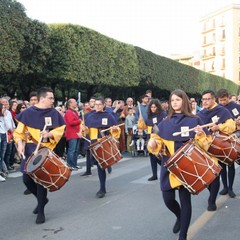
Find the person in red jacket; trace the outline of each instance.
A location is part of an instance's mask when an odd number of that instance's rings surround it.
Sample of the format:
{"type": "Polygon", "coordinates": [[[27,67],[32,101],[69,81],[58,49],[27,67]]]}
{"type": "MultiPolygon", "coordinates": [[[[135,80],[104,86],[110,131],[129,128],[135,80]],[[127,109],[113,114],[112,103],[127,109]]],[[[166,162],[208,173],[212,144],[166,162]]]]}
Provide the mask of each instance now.
{"type": "Polygon", "coordinates": [[[78,170],[77,162],[78,155],[80,144],[80,139],[78,134],[80,133],[80,126],[81,122],[77,109],[77,101],[72,98],[67,101],[67,110],[64,116],[64,119],[66,123],[66,126],[65,135],[68,146],[67,153],[67,162],[73,170],[78,170]]]}

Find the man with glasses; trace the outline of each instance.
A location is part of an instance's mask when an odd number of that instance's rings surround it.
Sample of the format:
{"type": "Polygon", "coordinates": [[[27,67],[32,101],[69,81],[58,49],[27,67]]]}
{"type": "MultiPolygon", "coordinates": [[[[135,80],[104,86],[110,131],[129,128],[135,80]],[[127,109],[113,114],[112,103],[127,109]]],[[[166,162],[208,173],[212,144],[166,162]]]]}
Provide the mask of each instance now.
{"type": "Polygon", "coordinates": [[[18,114],[16,118],[18,122],[18,126],[14,132],[14,139],[17,145],[17,150],[23,158],[21,162],[21,170],[23,174],[23,181],[26,186],[30,191],[37,199],[37,206],[32,213],[37,214],[36,223],[41,224],[45,222],[44,208],[48,201],[47,196],[47,189],[42,186],[42,185],[35,183],[33,179],[25,172],[24,168],[26,161],[36,149],[36,145],[32,140],[38,143],[41,139],[41,145],[50,149],[53,150],[61,138],[64,132],[65,127],[65,123],[62,116],[60,114],[53,106],[54,102],[54,98],[53,91],[48,88],[40,88],[37,92],[38,103],[34,106],[30,107],[18,114]]]}
{"type": "Polygon", "coordinates": [[[128,97],[126,101],[126,103],[124,107],[123,108],[123,113],[126,117],[128,114],[128,110],[131,109],[133,110],[133,114],[135,115],[136,108],[133,103],[133,99],[134,98],[128,97]]]}
{"type": "MultiPolygon", "coordinates": [[[[196,114],[201,118],[205,125],[206,124],[216,122],[213,126],[210,127],[210,131],[213,132],[220,131],[226,134],[230,134],[234,132],[236,127],[235,122],[234,122],[230,113],[227,109],[221,106],[216,103],[216,97],[215,93],[211,90],[207,90],[202,93],[202,105],[203,109],[196,114]]],[[[215,178],[215,180],[209,185],[208,189],[210,193],[210,195],[208,199],[208,206],[207,210],[210,211],[215,211],[217,208],[216,204],[216,200],[220,185],[219,176],[215,178]]]]}

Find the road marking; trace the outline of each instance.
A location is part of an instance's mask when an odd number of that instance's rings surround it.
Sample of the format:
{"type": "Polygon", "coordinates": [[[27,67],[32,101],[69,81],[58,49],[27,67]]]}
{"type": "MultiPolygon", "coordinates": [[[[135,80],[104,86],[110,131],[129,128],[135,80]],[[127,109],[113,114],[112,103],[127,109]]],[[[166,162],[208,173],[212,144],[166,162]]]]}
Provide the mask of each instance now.
{"type": "MultiPolygon", "coordinates": [[[[212,212],[210,211],[206,211],[192,224],[191,225],[189,229],[188,238],[190,240],[194,238],[194,237],[203,227],[215,214],[217,211],[217,210],[212,212]]],[[[218,210],[229,198],[229,196],[225,195],[219,197],[216,202],[217,208],[218,210]]]]}

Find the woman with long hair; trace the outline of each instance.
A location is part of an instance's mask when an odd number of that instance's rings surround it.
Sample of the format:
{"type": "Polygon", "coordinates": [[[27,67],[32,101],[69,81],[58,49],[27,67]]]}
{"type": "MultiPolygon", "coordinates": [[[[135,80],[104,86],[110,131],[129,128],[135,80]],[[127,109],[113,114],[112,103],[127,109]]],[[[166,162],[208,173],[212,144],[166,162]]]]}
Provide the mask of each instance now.
{"type": "MultiPolygon", "coordinates": [[[[152,99],[149,104],[148,106],[147,113],[148,117],[146,121],[148,136],[149,139],[150,137],[150,135],[156,131],[157,127],[157,126],[167,115],[165,111],[162,108],[160,101],[157,99],[152,99]]],[[[158,164],[161,165],[161,160],[160,156],[157,156],[151,153],[148,155],[150,156],[150,160],[152,172],[152,176],[147,180],[149,181],[153,181],[158,179],[157,172],[157,166],[158,164]]]]}
{"type": "MultiPolygon", "coordinates": [[[[207,129],[202,129],[201,125],[203,125],[201,119],[192,114],[191,108],[189,104],[189,100],[185,92],[179,89],[172,91],[170,98],[169,110],[167,118],[159,123],[158,128],[159,130],[157,135],[152,135],[148,145],[148,150],[154,154],[157,154],[160,150],[163,144],[171,156],[187,141],[194,138],[196,144],[206,151],[211,143],[211,136],[207,129]],[[173,132],[182,132],[181,135],[173,136],[173,132]],[[195,128],[195,131],[183,131],[183,130],[195,128]]],[[[164,202],[168,209],[173,212],[177,219],[173,229],[173,233],[178,233],[180,230],[179,240],[187,240],[187,234],[191,219],[192,210],[191,201],[191,194],[173,174],[171,174],[165,166],[165,164],[169,158],[169,156],[163,155],[160,177],[160,185],[164,202]],[[175,191],[178,190],[180,203],[175,199],[175,191]]]]}

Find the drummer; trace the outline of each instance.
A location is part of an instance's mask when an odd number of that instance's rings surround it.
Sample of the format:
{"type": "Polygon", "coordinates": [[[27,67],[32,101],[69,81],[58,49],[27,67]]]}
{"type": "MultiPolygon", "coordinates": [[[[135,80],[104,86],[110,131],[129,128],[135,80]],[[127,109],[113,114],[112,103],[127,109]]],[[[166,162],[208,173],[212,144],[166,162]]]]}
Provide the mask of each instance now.
{"type": "MultiPolygon", "coordinates": [[[[207,150],[211,142],[211,136],[207,130],[200,127],[200,125],[203,125],[201,119],[192,114],[191,108],[189,104],[189,100],[185,92],[179,89],[172,91],[170,98],[169,111],[166,119],[160,122],[158,126],[159,130],[158,135],[152,134],[148,144],[148,151],[156,155],[160,152],[163,143],[171,156],[188,140],[194,138],[198,146],[205,150],[207,150]],[[173,136],[173,132],[183,132],[180,136],[173,136]],[[185,132],[182,130],[187,130],[193,127],[195,131],[185,132]]],[[[187,240],[187,234],[191,219],[192,212],[191,199],[191,193],[176,179],[174,175],[170,173],[164,165],[169,158],[169,157],[163,154],[160,175],[160,185],[162,192],[162,194],[165,204],[170,211],[174,213],[177,219],[173,229],[173,233],[178,233],[180,230],[179,240],[187,240]],[[175,198],[175,190],[178,190],[180,202],[180,205],[175,198]]]]}
{"type": "Polygon", "coordinates": [[[37,93],[38,103],[34,106],[30,107],[24,111],[20,113],[17,117],[18,125],[14,133],[14,139],[17,145],[17,149],[19,153],[23,158],[21,162],[21,170],[23,173],[23,181],[27,188],[37,199],[37,206],[32,213],[37,214],[36,223],[41,224],[45,222],[45,217],[44,210],[45,206],[48,202],[47,193],[47,189],[40,185],[34,182],[32,178],[24,172],[24,168],[26,161],[36,148],[36,144],[28,139],[29,134],[37,143],[40,139],[40,136],[42,136],[42,140],[41,144],[49,149],[53,150],[64,133],[65,123],[62,117],[58,111],[53,107],[54,99],[53,91],[50,89],[45,87],[38,90],[37,93]],[[45,125],[47,125],[46,130],[43,130],[45,125]]]}
{"type": "MultiPolygon", "coordinates": [[[[233,198],[237,195],[233,192],[233,186],[235,175],[235,167],[234,163],[229,166],[228,166],[225,164],[220,162],[220,164],[222,167],[221,173],[221,177],[223,185],[223,189],[219,192],[220,195],[224,195],[228,194],[231,198],[233,198]],[[228,170],[228,178],[227,175],[227,168],[228,170]]],[[[230,101],[230,97],[228,91],[225,89],[221,89],[217,92],[217,96],[219,104],[229,110],[232,116],[236,123],[239,121],[238,118],[240,115],[240,105],[233,101],[230,101]]]]}
{"type": "MultiPolygon", "coordinates": [[[[152,133],[154,132],[154,126],[156,126],[167,116],[166,112],[162,109],[160,101],[157,99],[152,99],[148,105],[147,113],[148,117],[146,120],[147,129],[148,135],[148,139],[152,133]]],[[[150,153],[149,155],[150,157],[150,162],[152,171],[152,175],[149,179],[148,177],[148,181],[153,181],[158,179],[157,172],[157,166],[158,164],[161,165],[161,159],[158,157],[150,153]]]]}
{"type": "MultiPolygon", "coordinates": [[[[92,144],[105,135],[109,135],[110,133],[113,137],[118,138],[120,137],[120,128],[115,126],[117,123],[116,119],[114,117],[111,113],[105,111],[104,108],[104,99],[100,97],[95,99],[95,111],[92,111],[85,119],[85,126],[82,126],[83,130],[88,134],[91,141],[92,144]],[[111,127],[112,127],[110,131],[106,131],[102,133],[101,134],[101,130],[105,129],[111,127]]],[[[105,196],[106,192],[106,171],[102,169],[98,163],[96,161],[100,186],[100,188],[96,195],[98,198],[102,198],[105,196]]],[[[111,171],[111,167],[107,169],[110,174],[111,171]]]]}
{"type": "MultiPolygon", "coordinates": [[[[215,121],[217,121],[218,122],[211,127],[210,128],[211,132],[221,131],[222,132],[226,134],[230,134],[234,132],[236,128],[236,125],[232,118],[231,114],[230,113],[225,107],[221,106],[216,103],[216,97],[215,93],[211,90],[207,90],[202,93],[202,105],[203,109],[196,114],[201,118],[205,125],[206,124],[211,123],[215,121]]],[[[216,204],[216,200],[220,185],[219,176],[215,178],[215,180],[209,185],[208,189],[210,193],[208,200],[208,206],[207,210],[210,211],[215,211],[217,208],[216,204]]]]}

